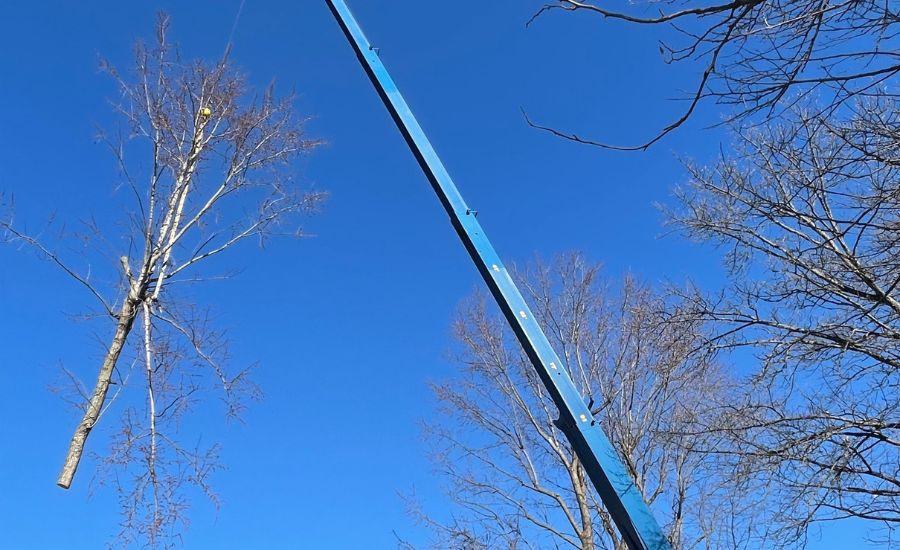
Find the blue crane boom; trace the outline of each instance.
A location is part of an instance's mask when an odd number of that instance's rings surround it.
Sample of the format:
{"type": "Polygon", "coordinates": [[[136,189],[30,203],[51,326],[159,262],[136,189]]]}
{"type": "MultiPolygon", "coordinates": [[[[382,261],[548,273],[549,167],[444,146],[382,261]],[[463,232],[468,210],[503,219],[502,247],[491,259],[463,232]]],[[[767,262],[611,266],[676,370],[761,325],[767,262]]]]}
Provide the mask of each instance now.
{"type": "Polygon", "coordinates": [[[371,80],[445,208],[455,229],[559,410],[558,425],[568,439],[630,550],[671,550],[671,546],[617,453],[588,408],[570,376],[567,368],[555,352],[479,223],[475,212],[469,208],[379,57],[378,53],[369,42],[344,0],[326,0],[371,80]]]}

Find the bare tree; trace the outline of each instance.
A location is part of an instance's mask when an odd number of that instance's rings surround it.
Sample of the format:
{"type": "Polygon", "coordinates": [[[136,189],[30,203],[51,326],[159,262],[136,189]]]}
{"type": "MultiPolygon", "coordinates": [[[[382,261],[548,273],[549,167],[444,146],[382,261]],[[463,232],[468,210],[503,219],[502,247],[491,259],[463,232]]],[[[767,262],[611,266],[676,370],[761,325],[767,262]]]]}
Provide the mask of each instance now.
{"type": "Polygon", "coordinates": [[[728,436],[715,452],[734,461],[734,471],[745,481],[759,481],[773,493],[773,509],[780,511],[773,529],[789,540],[803,536],[813,523],[852,517],[870,521],[875,533],[891,535],[900,525],[900,263],[900,122],[895,99],[884,97],[859,101],[850,120],[820,115],[819,110],[798,110],[771,127],[738,133],[738,152],[724,157],[713,167],[690,166],[692,181],[678,192],[680,206],[669,213],[674,224],[693,237],[725,247],[731,283],[723,294],[709,297],[694,288],[683,291],[682,320],[689,323],[710,322],[718,334],[703,346],[707,350],[753,349],[760,362],[741,398],[708,427],[728,436]]]}
{"type": "MultiPolygon", "coordinates": [[[[704,68],[681,116],[645,143],[620,149],[645,149],[684,123],[705,99],[724,105],[738,137],[738,147],[712,167],[689,165],[692,181],[678,192],[680,206],[669,213],[674,224],[693,237],[726,247],[731,283],[720,295],[710,296],[695,288],[679,289],[683,303],[676,322],[708,322],[717,335],[701,348],[705,353],[742,348],[755,350],[758,361],[742,394],[704,429],[728,436],[706,451],[732,463],[737,482],[765,491],[773,500],[771,523],[762,533],[783,545],[803,538],[815,523],[851,517],[871,521],[874,536],[892,536],[900,519],[900,404],[898,298],[898,150],[900,137],[895,79],[900,67],[896,44],[897,5],[890,2],[789,2],[755,0],[698,5],[665,2],[619,9],[591,1],[559,0],[537,12],[583,12],[638,25],[665,25],[677,30],[683,41],[659,46],[669,62],[697,62],[704,68]]],[[[605,148],[608,144],[537,125],[562,137],[605,148]]]]}
{"type": "MultiPolygon", "coordinates": [[[[710,421],[704,417],[731,391],[731,383],[711,357],[691,353],[704,337],[698,324],[663,324],[657,310],[662,297],[628,276],[615,291],[599,275],[599,266],[587,264],[580,255],[569,255],[546,265],[539,263],[520,277],[527,298],[586,399],[677,549],[739,548],[747,544],[747,525],[755,513],[755,503],[725,482],[712,456],[694,453],[694,446],[714,445],[718,434],[680,435],[710,421]]],[[[451,521],[439,521],[422,512],[419,516],[436,529],[438,548],[626,548],[562,432],[555,426],[555,406],[501,317],[486,310],[480,296],[467,304],[454,328],[461,350],[462,377],[433,387],[442,406],[426,432],[436,446],[435,462],[449,483],[449,494],[455,506],[451,521]]]]}
{"type": "Polygon", "coordinates": [[[624,5],[620,8],[590,0],[558,0],[541,8],[529,23],[547,12],[581,12],[641,26],[667,26],[682,38],[672,43],[659,42],[660,51],[667,63],[696,62],[702,70],[681,114],[646,142],[633,146],[618,146],[537,124],[533,125],[573,141],[612,149],[639,150],[647,148],[686,122],[703,100],[710,100],[732,107],[730,118],[734,120],[762,112],[768,115],[815,95],[821,100],[824,114],[838,109],[850,99],[869,95],[900,72],[900,61],[896,34],[900,13],[894,2],[839,0],[835,2],[816,0],[736,0],[709,3],[662,0],[624,5]]]}
{"type": "Polygon", "coordinates": [[[200,402],[201,396],[215,385],[222,392],[228,416],[239,414],[244,400],[257,392],[244,371],[230,372],[223,334],[209,326],[206,311],[191,305],[181,287],[203,279],[196,267],[245,241],[282,233],[299,235],[298,218],[315,210],[324,193],[303,190],[289,178],[290,161],[318,144],[304,137],[303,122],[293,114],[292,97],[277,99],[272,88],[252,96],[243,77],[231,67],[227,54],[215,64],[185,60],[167,38],[169,19],[161,14],[154,47],[137,46],[135,73],[123,75],[107,63],[103,66],[118,84],[122,96],[115,109],[125,120],[128,137],[121,140],[104,139],[118,162],[125,190],[133,196],[133,208],[128,211],[125,238],[109,239],[128,244],[119,254],[119,283],[107,285],[75,269],[58,253],[8,220],[0,226],[10,236],[33,247],[90,292],[104,315],[113,325],[93,387],[89,392],[73,375],[83,416],[74,431],[57,484],[69,489],[90,435],[111,405],[110,389],[116,387],[115,395],[141,379],[144,398],[123,396],[119,428],[110,451],[100,462],[113,468],[124,510],[123,537],[142,537],[153,548],[175,537],[187,503],[182,487],[195,484],[212,496],[207,479],[216,468],[216,446],[202,447],[179,442],[177,427],[184,414],[200,402]]]}

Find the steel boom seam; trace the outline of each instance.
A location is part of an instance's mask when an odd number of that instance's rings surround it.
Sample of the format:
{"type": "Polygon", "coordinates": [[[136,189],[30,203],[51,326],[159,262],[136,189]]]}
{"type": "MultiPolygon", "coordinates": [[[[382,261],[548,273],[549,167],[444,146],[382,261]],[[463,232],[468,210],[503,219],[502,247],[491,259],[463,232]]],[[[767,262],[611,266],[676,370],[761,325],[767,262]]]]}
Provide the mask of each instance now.
{"type": "Polygon", "coordinates": [[[344,0],[326,0],[333,13],[356,52],[359,59],[445,208],[455,229],[559,410],[558,425],[568,438],[630,550],[671,550],[671,546],[612,445],[592,415],[569,375],[566,367],[556,354],[477,220],[476,215],[467,205],[378,55],[365,36],[344,0]]]}

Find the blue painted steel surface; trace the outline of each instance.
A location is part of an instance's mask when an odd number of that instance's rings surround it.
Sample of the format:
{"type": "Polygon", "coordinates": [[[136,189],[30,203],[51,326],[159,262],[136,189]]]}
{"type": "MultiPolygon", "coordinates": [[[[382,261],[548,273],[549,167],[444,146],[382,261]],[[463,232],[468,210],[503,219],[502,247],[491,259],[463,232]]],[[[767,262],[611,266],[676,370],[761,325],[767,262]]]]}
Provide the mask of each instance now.
{"type": "Polygon", "coordinates": [[[365,69],[427,176],[449,215],[452,223],[558,408],[560,415],[558,424],[568,438],[614,520],[630,550],[671,550],[670,544],[656,521],[615,450],[595,420],[569,375],[567,368],[556,354],[477,220],[474,211],[470,210],[394,82],[343,0],[326,0],[352,45],[365,69]]]}

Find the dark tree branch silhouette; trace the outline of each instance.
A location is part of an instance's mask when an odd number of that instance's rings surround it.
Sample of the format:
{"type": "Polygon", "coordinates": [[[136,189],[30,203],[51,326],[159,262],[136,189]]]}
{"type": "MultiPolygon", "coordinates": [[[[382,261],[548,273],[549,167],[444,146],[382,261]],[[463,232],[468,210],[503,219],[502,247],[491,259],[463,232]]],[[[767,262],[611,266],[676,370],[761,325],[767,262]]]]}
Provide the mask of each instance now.
{"type": "Polygon", "coordinates": [[[616,145],[603,140],[587,138],[528,120],[531,125],[575,142],[616,150],[645,150],[682,125],[692,116],[702,101],[709,100],[730,107],[730,121],[750,119],[757,113],[773,114],[812,97],[820,99],[822,113],[833,113],[852,99],[885,93],[882,85],[900,72],[900,60],[896,35],[900,12],[892,2],[842,0],[834,3],[817,0],[748,0],[694,5],[665,0],[645,4],[624,6],[619,10],[591,1],[561,0],[540,8],[527,24],[533,24],[541,16],[554,11],[587,13],[610,19],[643,26],[666,25],[677,31],[683,41],[676,43],[659,43],[667,63],[694,62],[703,68],[693,92],[686,99],[687,105],[673,121],[641,143],[631,146],[616,145]]]}

